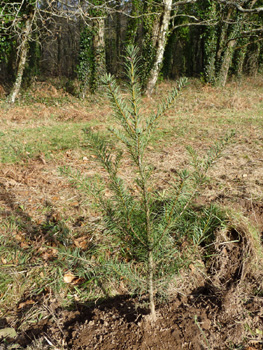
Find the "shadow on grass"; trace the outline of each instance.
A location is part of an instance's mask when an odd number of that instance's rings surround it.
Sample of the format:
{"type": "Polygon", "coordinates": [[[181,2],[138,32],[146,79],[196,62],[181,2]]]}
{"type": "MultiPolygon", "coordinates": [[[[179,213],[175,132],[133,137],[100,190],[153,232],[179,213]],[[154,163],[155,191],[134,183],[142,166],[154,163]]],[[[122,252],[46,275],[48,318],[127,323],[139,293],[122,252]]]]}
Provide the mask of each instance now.
{"type": "Polygon", "coordinates": [[[37,241],[44,241],[47,243],[59,243],[58,239],[53,234],[55,231],[60,232],[64,235],[64,239],[70,230],[62,220],[54,215],[54,210],[52,207],[52,203],[46,202],[47,213],[45,215],[45,220],[38,224],[34,222],[29,214],[17,203],[15,195],[2,184],[0,182],[0,201],[5,204],[6,209],[0,209],[0,217],[8,221],[8,220],[12,222],[17,226],[19,231],[23,231],[26,232],[26,238],[37,241]]]}

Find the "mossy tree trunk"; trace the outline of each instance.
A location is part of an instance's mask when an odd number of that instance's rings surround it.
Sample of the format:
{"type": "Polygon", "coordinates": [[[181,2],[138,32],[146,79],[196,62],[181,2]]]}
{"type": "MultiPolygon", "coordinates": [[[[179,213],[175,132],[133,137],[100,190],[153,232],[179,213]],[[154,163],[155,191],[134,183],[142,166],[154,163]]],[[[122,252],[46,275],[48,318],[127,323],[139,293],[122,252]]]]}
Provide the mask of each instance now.
{"type": "Polygon", "coordinates": [[[217,85],[224,87],[227,81],[229,70],[232,63],[234,52],[237,41],[238,40],[233,39],[231,40],[230,40],[224,53],[222,62],[217,80],[217,85]]]}
{"type": "Polygon", "coordinates": [[[245,59],[247,52],[249,42],[250,38],[244,38],[238,42],[238,46],[240,46],[240,47],[237,54],[236,65],[236,74],[238,78],[241,78],[243,73],[245,59]]]}
{"type": "Polygon", "coordinates": [[[155,60],[149,75],[149,77],[146,88],[146,93],[148,96],[152,95],[154,89],[156,85],[163,61],[165,47],[166,45],[171,14],[172,4],[172,0],[163,0],[163,12],[160,18],[159,27],[156,32],[158,33],[156,37],[157,39],[155,60]]]}
{"type": "Polygon", "coordinates": [[[105,20],[102,16],[101,18],[97,18],[93,20],[93,58],[94,60],[93,65],[93,69],[91,83],[91,91],[94,92],[98,89],[99,85],[100,78],[106,73],[106,69],[105,48],[105,20]]]}
{"type": "Polygon", "coordinates": [[[261,43],[257,42],[252,46],[252,51],[249,56],[248,61],[248,71],[249,75],[254,76],[258,73],[260,53],[260,44],[261,43]]]}
{"type": "Polygon", "coordinates": [[[27,57],[28,53],[30,36],[31,36],[31,32],[33,20],[33,15],[31,15],[27,17],[24,30],[22,34],[22,38],[20,47],[19,52],[20,50],[19,60],[16,78],[15,82],[11,91],[7,99],[9,103],[14,103],[20,91],[23,76],[26,64],[27,57]]]}
{"type": "Polygon", "coordinates": [[[96,19],[94,25],[95,23],[94,39],[95,61],[96,68],[97,74],[99,77],[101,74],[105,74],[106,71],[105,68],[105,25],[104,18],[98,18],[100,19],[96,19]]]}
{"type": "MultiPolygon", "coordinates": [[[[216,26],[212,26],[207,28],[205,44],[205,54],[206,58],[205,59],[205,78],[206,82],[210,83],[214,83],[214,82],[216,78],[216,53],[218,38],[217,28],[216,26]]],[[[209,14],[210,19],[216,19],[217,13],[217,4],[213,1],[209,8],[209,14]]]]}

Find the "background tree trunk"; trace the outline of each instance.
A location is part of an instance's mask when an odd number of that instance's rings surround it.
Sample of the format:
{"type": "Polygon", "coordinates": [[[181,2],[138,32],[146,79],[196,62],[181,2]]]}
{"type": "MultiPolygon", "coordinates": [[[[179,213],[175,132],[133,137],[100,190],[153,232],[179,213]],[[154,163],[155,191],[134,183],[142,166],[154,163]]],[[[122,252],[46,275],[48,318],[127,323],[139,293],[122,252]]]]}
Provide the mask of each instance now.
{"type": "Polygon", "coordinates": [[[98,87],[100,79],[106,72],[105,48],[105,22],[104,18],[99,18],[94,20],[93,25],[94,31],[93,38],[94,60],[94,68],[92,80],[93,80],[93,85],[92,87],[93,93],[98,87]]]}
{"type": "Polygon", "coordinates": [[[217,85],[224,87],[227,81],[229,69],[231,65],[233,57],[234,51],[236,44],[236,40],[232,39],[234,40],[230,40],[224,53],[223,58],[223,59],[220,70],[217,80],[217,85]]]}
{"type": "Polygon", "coordinates": [[[256,76],[258,72],[259,66],[260,48],[260,43],[258,42],[254,44],[253,44],[247,64],[248,64],[248,74],[252,76],[256,76]]]}
{"type": "Polygon", "coordinates": [[[31,35],[31,31],[33,20],[33,15],[30,15],[26,20],[24,31],[22,35],[22,41],[20,47],[20,55],[16,79],[12,89],[7,99],[8,101],[9,102],[14,103],[20,90],[22,81],[23,75],[25,68],[27,57],[29,45],[29,40],[31,35]]]}
{"type": "Polygon", "coordinates": [[[237,65],[236,70],[236,74],[239,79],[242,75],[243,74],[243,70],[245,59],[247,52],[248,45],[249,41],[249,38],[245,38],[245,39],[239,41],[238,44],[242,45],[240,46],[242,47],[238,50],[236,63],[237,65]]]}
{"type": "Polygon", "coordinates": [[[168,31],[170,19],[171,14],[172,0],[164,0],[163,3],[163,11],[162,15],[160,19],[159,26],[157,41],[156,50],[156,55],[154,63],[150,73],[146,88],[146,93],[149,97],[152,94],[157,82],[158,78],[161,68],[163,60],[165,47],[167,41],[168,31]]]}
{"type": "MultiPolygon", "coordinates": [[[[209,28],[207,28],[207,33],[204,46],[205,46],[205,53],[206,57],[205,60],[206,62],[204,70],[205,76],[205,81],[209,83],[214,83],[216,78],[216,58],[217,44],[218,38],[217,27],[213,26],[209,28]]],[[[216,19],[217,15],[217,4],[213,1],[211,5],[209,8],[209,15],[210,19],[216,19]]]]}

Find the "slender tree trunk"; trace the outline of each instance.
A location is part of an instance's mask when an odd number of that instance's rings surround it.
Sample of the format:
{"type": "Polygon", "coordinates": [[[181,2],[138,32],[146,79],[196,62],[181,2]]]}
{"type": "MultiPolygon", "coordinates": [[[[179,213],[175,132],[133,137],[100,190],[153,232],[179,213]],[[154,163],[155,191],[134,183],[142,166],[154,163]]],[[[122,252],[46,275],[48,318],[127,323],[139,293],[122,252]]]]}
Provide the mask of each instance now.
{"type": "MultiPolygon", "coordinates": [[[[118,64],[121,53],[121,16],[119,10],[116,14],[116,52],[114,56],[115,57],[115,61],[114,64],[117,68],[118,71],[118,64]]],[[[118,10],[122,9],[121,8],[120,0],[118,0],[118,10]]]]}
{"type": "MultiPolygon", "coordinates": [[[[219,61],[221,58],[221,63],[220,68],[217,79],[216,84],[223,87],[225,86],[227,81],[229,70],[231,66],[233,59],[234,53],[237,43],[237,37],[240,31],[243,26],[243,23],[245,15],[241,14],[237,14],[236,22],[233,26],[230,33],[227,38],[228,24],[223,27],[220,40],[219,49],[217,53],[218,59],[219,61]]],[[[232,13],[231,8],[228,13],[227,20],[229,20],[232,13]]]]}
{"type": "Polygon", "coordinates": [[[250,55],[249,59],[248,60],[248,71],[249,75],[254,76],[256,76],[258,72],[258,65],[260,53],[260,43],[258,42],[254,44],[256,45],[255,46],[253,51],[250,55]]]}
{"type": "Polygon", "coordinates": [[[157,47],[159,38],[160,25],[160,21],[161,15],[157,15],[159,16],[156,16],[156,18],[153,22],[152,33],[152,43],[153,47],[157,47]]]}
{"type": "Polygon", "coordinates": [[[140,15],[140,9],[138,0],[132,0],[131,3],[132,8],[131,11],[131,15],[132,17],[128,19],[128,22],[126,36],[126,44],[132,44],[134,45],[138,34],[138,30],[140,21],[140,19],[136,17],[140,15]]]}
{"type": "Polygon", "coordinates": [[[231,7],[228,11],[227,15],[223,23],[221,23],[221,31],[219,39],[218,49],[216,55],[217,61],[220,61],[221,57],[223,52],[228,38],[227,37],[227,33],[229,28],[229,24],[231,20],[232,12],[233,14],[233,10],[231,7]]]}
{"type": "Polygon", "coordinates": [[[237,60],[237,64],[236,73],[238,78],[241,78],[243,73],[245,57],[246,57],[247,49],[248,46],[247,46],[249,42],[249,38],[246,38],[242,40],[240,44],[244,46],[239,49],[237,60]]]}
{"type": "Polygon", "coordinates": [[[223,56],[223,60],[221,65],[219,74],[217,80],[217,85],[224,87],[227,81],[228,74],[230,67],[232,63],[234,51],[236,44],[237,40],[233,40],[235,39],[231,40],[230,40],[223,56]]]}
{"type": "Polygon", "coordinates": [[[61,28],[62,30],[61,24],[58,28],[57,35],[57,63],[56,61],[57,67],[56,72],[58,76],[61,76],[62,70],[62,60],[63,54],[62,45],[61,28]]]}
{"type": "Polygon", "coordinates": [[[94,65],[93,80],[92,84],[93,84],[92,90],[95,91],[98,87],[98,83],[101,77],[105,74],[106,70],[105,49],[105,22],[104,18],[99,18],[94,21],[94,30],[93,42],[94,54],[94,65]]]}
{"type": "Polygon", "coordinates": [[[147,195],[146,184],[146,180],[141,160],[139,163],[139,169],[141,176],[142,181],[144,182],[143,189],[143,197],[145,209],[146,219],[147,246],[148,250],[148,286],[149,300],[150,314],[150,318],[151,322],[155,322],[157,319],[155,307],[155,303],[154,280],[154,265],[153,252],[154,240],[152,234],[150,222],[150,215],[149,200],[147,195]]]}
{"type": "Polygon", "coordinates": [[[165,47],[166,45],[168,33],[169,24],[170,20],[172,4],[172,0],[163,0],[163,6],[164,6],[160,24],[159,28],[158,37],[156,48],[156,54],[155,61],[151,70],[150,73],[146,88],[146,93],[149,97],[152,94],[157,82],[158,77],[160,72],[163,60],[165,47]]]}
{"type": "Polygon", "coordinates": [[[235,48],[237,43],[236,36],[238,33],[242,19],[240,17],[238,22],[234,24],[230,34],[228,35],[229,24],[228,23],[230,20],[234,9],[229,9],[226,20],[222,27],[221,32],[218,51],[217,52],[217,61],[220,62],[220,67],[216,81],[216,85],[224,87],[227,80],[229,70],[232,63],[235,48]]]}
{"type": "Polygon", "coordinates": [[[20,56],[18,66],[17,75],[16,80],[10,94],[9,95],[7,99],[9,103],[14,103],[20,90],[24,71],[26,63],[28,51],[28,44],[31,34],[31,30],[33,21],[33,17],[32,15],[27,18],[25,25],[24,31],[22,35],[22,41],[20,47],[20,56]]]}
{"type": "Polygon", "coordinates": [[[105,69],[105,25],[104,18],[100,18],[96,20],[96,32],[94,36],[94,42],[95,56],[95,60],[97,68],[97,71],[102,70],[104,71],[105,69]]]}
{"type": "MultiPolygon", "coordinates": [[[[210,83],[214,83],[216,78],[216,53],[218,36],[216,27],[212,26],[211,28],[207,28],[208,33],[205,42],[205,53],[206,57],[205,58],[206,62],[205,69],[205,76],[206,82],[210,83]]],[[[217,13],[217,6],[215,2],[213,2],[210,9],[210,18],[212,19],[216,19],[217,13]]]]}
{"type": "Polygon", "coordinates": [[[156,311],[155,309],[154,290],[153,282],[154,276],[153,277],[154,269],[153,253],[151,249],[148,253],[148,283],[149,301],[150,311],[151,321],[154,322],[157,320],[156,311]]]}
{"type": "MultiPolygon", "coordinates": [[[[154,243],[154,239],[152,233],[150,219],[150,211],[149,200],[146,188],[147,188],[147,177],[144,169],[142,155],[139,155],[138,160],[138,167],[140,175],[141,180],[143,184],[142,189],[142,197],[143,199],[146,218],[146,232],[147,238],[148,260],[147,269],[148,269],[147,273],[148,291],[149,297],[150,319],[151,322],[155,322],[157,319],[155,307],[154,276],[154,260],[153,255],[154,243]]],[[[137,149],[138,154],[140,154],[140,148],[137,149]]]]}

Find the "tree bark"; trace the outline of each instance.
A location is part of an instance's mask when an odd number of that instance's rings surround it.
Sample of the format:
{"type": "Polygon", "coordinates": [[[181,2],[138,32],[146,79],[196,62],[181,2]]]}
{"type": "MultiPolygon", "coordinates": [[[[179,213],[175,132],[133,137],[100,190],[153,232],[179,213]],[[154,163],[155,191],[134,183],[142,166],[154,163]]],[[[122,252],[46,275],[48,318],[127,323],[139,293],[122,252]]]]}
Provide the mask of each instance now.
{"type": "Polygon", "coordinates": [[[248,60],[248,72],[250,76],[256,76],[258,72],[258,65],[260,54],[260,45],[258,41],[256,44],[255,42],[255,46],[253,51],[250,55],[249,59],[248,60]]]}
{"type": "Polygon", "coordinates": [[[241,78],[243,73],[245,58],[247,53],[247,49],[249,42],[249,38],[246,38],[241,41],[241,45],[244,46],[240,48],[238,53],[237,64],[236,73],[238,78],[241,78]]]}
{"type": "Polygon", "coordinates": [[[153,282],[154,278],[153,274],[154,272],[154,270],[153,253],[151,249],[148,253],[148,286],[149,298],[150,316],[150,320],[154,323],[157,319],[155,307],[155,303],[154,296],[155,295],[154,290],[153,282]]]}
{"type": "Polygon", "coordinates": [[[94,21],[94,34],[93,38],[94,58],[94,69],[93,84],[94,84],[93,88],[94,92],[98,87],[98,83],[100,79],[106,72],[105,50],[105,19],[103,18],[99,18],[94,21]]]}
{"type": "Polygon", "coordinates": [[[217,80],[217,85],[224,87],[226,84],[229,70],[232,62],[234,51],[237,41],[238,40],[232,39],[234,40],[230,40],[228,44],[224,54],[222,63],[219,74],[217,80]]]}
{"type": "MultiPolygon", "coordinates": [[[[206,82],[210,83],[214,83],[216,78],[216,52],[218,36],[217,35],[217,28],[212,26],[211,28],[206,28],[209,32],[205,41],[205,51],[206,57],[205,74],[205,78],[206,82]]],[[[217,6],[215,2],[212,2],[212,4],[209,9],[210,13],[209,14],[211,19],[216,19],[217,13],[217,6]]]]}
{"type": "Polygon", "coordinates": [[[229,24],[231,21],[231,17],[233,13],[233,9],[231,8],[229,9],[226,17],[221,25],[221,31],[219,39],[218,48],[216,55],[217,62],[218,61],[220,61],[221,57],[228,39],[227,36],[227,35],[229,28],[229,24]]]}
{"type": "Polygon", "coordinates": [[[17,73],[16,80],[10,94],[9,95],[7,99],[9,103],[14,103],[20,91],[23,75],[26,63],[28,51],[28,44],[31,34],[31,30],[33,21],[33,17],[31,14],[26,20],[25,27],[22,36],[22,41],[20,47],[20,58],[19,60],[17,73]]]}
{"type": "Polygon", "coordinates": [[[156,55],[154,63],[150,73],[146,88],[146,93],[148,96],[152,95],[154,89],[156,85],[157,81],[161,68],[163,60],[165,47],[166,45],[168,33],[169,24],[170,20],[172,4],[172,0],[163,0],[163,12],[160,21],[157,41],[156,50],[156,55]]]}

